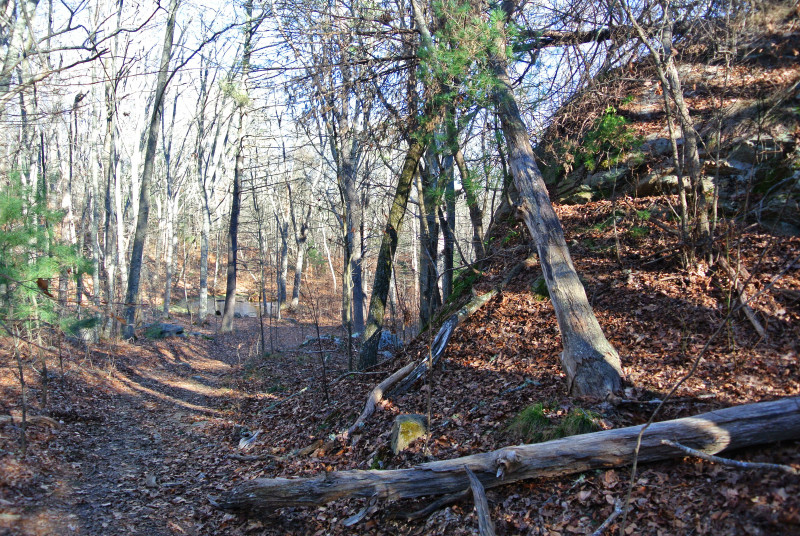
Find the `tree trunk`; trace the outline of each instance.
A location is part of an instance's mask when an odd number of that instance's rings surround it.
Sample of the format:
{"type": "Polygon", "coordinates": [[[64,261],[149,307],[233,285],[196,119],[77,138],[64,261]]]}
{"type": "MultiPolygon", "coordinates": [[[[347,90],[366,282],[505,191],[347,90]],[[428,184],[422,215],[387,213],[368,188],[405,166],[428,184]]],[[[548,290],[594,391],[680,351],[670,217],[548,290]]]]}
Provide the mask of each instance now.
{"type": "Polygon", "coordinates": [[[139,207],[129,271],[128,284],[125,301],[125,325],[124,336],[131,339],[134,335],[135,322],[145,241],[146,239],[150,205],[149,194],[155,160],[155,156],[158,134],[159,121],[163,107],[163,99],[168,79],[168,72],[175,27],[175,21],[179,0],[170,0],[168,16],[156,89],[154,102],[147,135],[147,142],[139,196],[139,207]]]}
{"type": "Polygon", "coordinates": [[[303,222],[300,223],[300,227],[296,235],[296,246],[297,250],[296,254],[295,271],[293,285],[291,304],[292,308],[297,308],[299,304],[300,290],[302,279],[308,235],[308,223],[311,213],[311,206],[309,206],[303,222]]]}
{"type": "Polygon", "coordinates": [[[327,261],[331,275],[332,279],[334,293],[337,291],[337,283],[336,274],[333,265],[332,258],[328,244],[325,229],[325,224],[321,225],[322,233],[322,240],[326,256],[327,261]]]}
{"type": "Polygon", "coordinates": [[[244,163],[243,142],[242,114],[240,110],[239,119],[239,128],[240,134],[237,140],[236,159],[235,163],[232,198],[228,238],[226,295],[220,328],[220,333],[233,332],[233,320],[235,311],[236,289],[238,265],[238,234],[241,194],[241,178],[244,163]]]}
{"type": "MultiPolygon", "coordinates": [[[[356,470],[326,473],[322,476],[306,478],[258,478],[237,486],[218,503],[222,509],[257,513],[288,506],[314,506],[340,499],[357,497],[395,500],[461,492],[470,486],[464,467],[469,467],[487,489],[531,478],[550,477],[627,465],[633,461],[633,455],[642,425],[569,437],[543,443],[507,447],[494,451],[448,460],[425,463],[408,469],[388,470],[356,470]]],[[[757,445],[800,438],[800,397],[733,407],[695,416],[652,424],[643,433],[637,462],[644,463],[685,456],[684,451],[661,443],[662,439],[668,439],[710,454],[757,445]]]]}
{"type": "Polygon", "coordinates": [[[442,224],[442,228],[444,236],[443,261],[442,288],[442,301],[446,302],[452,294],[455,244],[455,220],[456,216],[454,178],[454,155],[450,154],[444,159],[443,176],[446,182],[444,195],[445,199],[446,219],[442,224]]]}
{"type": "Polygon", "coordinates": [[[415,137],[411,142],[402,170],[381,243],[379,255],[376,266],[374,282],[370,301],[368,317],[358,364],[360,370],[373,366],[377,363],[377,351],[383,324],[387,298],[391,280],[393,260],[397,249],[399,234],[417,167],[425,146],[415,137]]]}
{"type": "Polygon", "coordinates": [[[569,392],[573,395],[603,398],[621,391],[621,364],[617,352],[606,339],[588,301],[585,291],[573,265],[565,240],[562,227],[551,204],[545,184],[535,162],[527,131],[512,91],[512,85],[507,73],[506,57],[502,54],[506,47],[505,41],[501,38],[490,58],[491,66],[497,79],[494,97],[509,151],[508,156],[514,182],[519,193],[525,222],[535,241],[544,276],[556,314],[564,348],[561,357],[562,366],[567,376],[569,392]]]}
{"type": "Polygon", "coordinates": [[[201,213],[202,225],[201,223],[200,257],[199,305],[198,314],[198,322],[201,326],[205,322],[208,311],[208,270],[209,240],[211,229],[211,217],[207,194],[204,186],[201,186],[202,190],[201,195],[202,202],[201,213]]]}
{"type": "MultiPolygon", "coordinates": [[[[224,150],[219,150],[226,145],[230,128],[232,122],[218,120],[207,161],[203,139],[205,132],[204,108],[199,111],[198,120],[198,137],[196,145],[196,159],[198,187],[200,191],[201,213],[201,236],[199,298],[200,302],[198,314],[200,323],[204,324],[208,311],[208,299],[209,295],[208,278],[208,265],[211,229],[212,207],[216,183],[224,150]]],[[[201,74],[201,99],[204,107],[208,97],[207,87],[208,62],[206,68],[201,74]]],[[[215,264],[214,283],[216,283],[216,266],[215,264]]],[[[219,260],[217,254],[216,263],[219,260]]]]}
{"type": "Polygon", "coordinates": [[[669,3],[659,2],[664,12],[663,26],[660,30],[660,52],[652,45],[644,29],[633,14],[627,1],[622,0],[620,4],[630,21],[640,40],[649,50],[664,92],[665,111],[672,141],[673,156],[678,174],[679,192],[681,204],[681,223],[682,241],[687,242],[687,221],[696,214],[697,219],[694,223],[694,241],[684,244],[683,263],[692,264],[696,262],[695,248],[701,253],[708,252],[710,244],[710,228],[698,150],[698,137],[691,119],[690,113],[683,96],[682,86],[673,55],[673,29],[669,3]],[[669,99],[675,103],[679,122],[685,142],[682,166],[672,126],[669,99]],[[682,172],[687,173],[690,179],[690,199],[687,207],[686,195],[683,182],[682,172]]]}
{"type": "MultiPolygon", "coordinates": [[[[162,113],[162,131],[165,180],[165,189],[164,204],[166,217],[164,238],[165,252],[164,256],[165,266],[164,296],[162,306],[162,314],[165,318],[169,317],[173,280],[175,273],[175,253],[178,239],[176,231],[177,216],[180,199],[180,187],[178,183],[178,179],[173,171],[173,161],[172,146],[179,93],[175,93],[169,127],[165,124],[162,113]]],[[[183,145],[176,158],[176,163],[179,164],[183,145]]]]}
{"type": "MultiPolygon", "coordinates": [[[[115,104],[114,89],[111,80],[107,79],[105,83],[106,127],[103,148],[105,179],[105,203],[104,236],[104,267],[106,275],[104,283],[104,291],[106,303],[105,310],[106,322],[103,329],[108,337],[112,334],[114,324],[113,313],[113,304],[115,298],[118,261],[115,257],[115,241],[113,237],[113,230],[115,218],[114,185],[116,181],[116,157],[114,153],[115,145],[115,125],[114,114],[115,104]]],[[[110,70],[114,72],[113,61],[110,70]]]]}
{"type": "Polygon", "coordinates": [[[280,251],[280,261],[277,274],[278,296],[277,296],[279,309],[287,300],[287,287],[288,265],[289,224],[285,217],[284,220],[279,222],[279,228],[281,244],[280,251]]]}
{"type": "Polygon", "coordinates": [[[417,187],[420,212],[420,235],[419,276],[420,280],[419,307],[420,323],[423,327],[428,324],[442,304],[438,283],[437,261],[438,257],[438,235],[439,228],[436,217],[434,187],[432,175],[433,171],[429,167],[421,170],[417,178],[417,187]]]}
{"type": "MultiPolygon", "coordinates": [[[[242,175],[244,171],[244,139],[247,128],[246,121],[246,102],[243,98],[239,103],[238,110],[238,124],[236,146],[232,200],[228,240],[228,261],[226,287],[226,297],[220,327],[220,333],[233,332],[233,321],[235,309],[236,291],[238,264],[238,234],[242,184],[242,175]]],[[[245,5],[246,20],[245,27],[240,90],[247,96],[250,57],[252,50],[252,39],[254,27],[252,20],[253,4],[252,0],[246,0],[245,5]]]]}
{"type": "Polygon", "coordinates": [[[345,236],[349,246],[349,259],[350,267],[352,320],[354,332],[362,332],[364,328],[364,300],[362,259],[363,255],[362,247],[363,211],[356,186],[357,178],[354,157],[356,142],[350,138],[344,144],[341,152],[345,202],[347,207],[346,214],[347,227],[345,236]]]}
{"type": "Polygon", "coordinates": [[[663,33],[662,44],[666,61],[666,79],[669,85],[669,93],[676,105],[682,133],[685,140],[683,170],[689,175],[690,187],[689,214],[697,217],[695,224],[695,244],[701,256],[710,244],[710,229],[708,217],[708,211],[702,178],[698,149],[698,137],[687,105],[684,99],[682,86],[672,53],[672,28],[669,24],[663,33]]]}
{"type": "Polygon", "coordinates": [[[165,318],[169,317],[169,313],[171,305],[171,293],[173,284],[174,270],[175,265],[174,254],[177,243],[177,235],[175,231],[175,222],[177,207],[177,199],[174,200],[170,198],[171,193],[168,188],[168,193],[166,201],[166,219],[165,246],[165,272],[164,291],[162,309],[162,314],[165,318]]]}
{"type": "Polygon", "coordinates": [[[485,250],[483,242],[483,212],[477,198],[477,188],[469,172],[461,149],[457,148],[455,155],[455,161],[458,168],[467,203],[472,229],[472,243],[475,260],[479,261],[485,257],[485,250]]]}
{"type": "MultiPolygon", "coordinates": [[[[105,269],[105,264],[100,241],[101,209],[104,197],[101,192],[100,180],[102,153],[103,144],[99,140],[100,135],[101,111],[97,83],[92,83],[92,104],[90,110],[91,117],[88,135],[90,139],[90,149],[89,153],[90,163],[91,188],[90,236],[92,252],[92,303],[95,309],[94,314],[100,317],[99,312],[101,279],[101,266],[105,269]]],[[[99,325],[92,328],[92,336],[95,343],[98,339],[100,327],[103,323],[101,317],[99,325]]],[[[92,67],[92,82],[99,82],[95,63],[92,67]]]]}

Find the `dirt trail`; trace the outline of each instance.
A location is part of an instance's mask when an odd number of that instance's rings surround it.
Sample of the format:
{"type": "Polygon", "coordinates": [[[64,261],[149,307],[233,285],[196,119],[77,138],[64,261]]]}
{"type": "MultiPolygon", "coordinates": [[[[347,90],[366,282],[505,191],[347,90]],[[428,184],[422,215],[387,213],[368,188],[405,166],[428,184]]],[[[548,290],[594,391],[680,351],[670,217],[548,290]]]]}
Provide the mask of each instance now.
{"type": "Polygon", "coordinates": [[[191,452],[203,449],[209,438],[194,432],[209,422],[202,418],[220,416],[221,395],[231,393],[220,388],[220,378],[226,366],[199,356],[179,364],[156,369],[120,367],[109,379],[117,388],[118,393],[108,399],[108,404],[98,416],[70,424],[71,432],[81,437],[65,454],[63,461],[72,470],[65,493],[53,504],[49,505],[50,519],[58,525],[50,527],[59,533],[100,534],[118,533],[155,535],[192,532],[194,508],[184,496],[206,480],[203,456],[190,456],[191,452]]]}
{"type": "MultiPolygon", "coordinates": [[[[213,328],[183,339],[148,341],[108,349],[105,364],[81,368],[82,379],[69,374],[61,390],[74,396],[81,388],[92,395],[77,398],[50,413],[65,424],[53,433],[52,451],[58,454],[52,473],[40,479],[39,487],[17,504],[19,514],[0,519],[0,534],[70,534],[93,535],[120,534],[147,535],[208,533],[207,520],[218,528],[220,514],[214,512],[206,497],[226,489],[231,470],[244,464],[230,460],[228,455],[237,452],[236,422],[244,413],[241,407],[256,399],[275,395],[245,392],[247,385],[242,379],[244,361],[251,356],[258,331],[245,324],[237,334],[225,337],[213,335],[213,328]],[[85,382],[87,375],[94,378],[88,390],[85,382]]],[[[284,325],[275,336],[282,350],[297,348],[310,330],[284,325]]]]}

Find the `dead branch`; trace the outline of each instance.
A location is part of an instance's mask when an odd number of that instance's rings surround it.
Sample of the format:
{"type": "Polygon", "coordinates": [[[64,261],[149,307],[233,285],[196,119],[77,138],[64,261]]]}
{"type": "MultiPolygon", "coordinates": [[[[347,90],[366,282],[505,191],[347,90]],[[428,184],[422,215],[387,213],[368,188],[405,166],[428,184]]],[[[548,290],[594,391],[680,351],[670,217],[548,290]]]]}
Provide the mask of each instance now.
{"type": "MultiPolygon", "coordinates": [[[[29,424],[39,424],[51,427],[52,428],[59,428],[63,425],[55,420],[49,417],[41,415],[28,415],[25,421],[29,424]]],[[[21,415],[0,415],[0,423],[9,422],[13,423],[22,421],[21,415]]]]}
{"type": "Polygon", "coordinates": [[[742,283],[739,277],[740,272],[747,279],[751,279],[744,267],[740,267],[735,271],[723,256],[719,256],[717,263],[723,268],[734,285],[743,311],[746,316],[762,340],[767,340],[767,335],[766,331],[760,322],[753,310],[748,304],[750,300],[742,283]]]}
{"type": "Polygon", "coordinates": [[[417,364],[412,362],[394,373],[374,388],[368,397],[366,405],[362,413],[353,425],[344,434],[345,438],[351,436],[372,414],[385,393],[389,393],[393,395],[400,394],[406,391],[425,374],[429,366],[435,366],[445,349],[456,326],[479,309],[501,291],[525,267],[535,262],[533,255],[511,269],[502,282],[488,292],[476,297],[454,314],[449,317],[442,325],[432,343],[432,356],[421,359],[417,364]]]}
{"type": "Polygon", "coordinates": [[[513,267],[502,281],[491,290],[474,298],[458,311],[443,322],[432,343],[431,356],[426,356],[420,360],[412,372],[402,379],[389,394],[394,396],[406,392],[419,380],[424,376],[429,367],[435,366],[443,354],[456,327],[502,291],[504,287],[526,267],[536,262],[535,257],[531,256],[513,267]]]}
{"type": "Polygon", "coordinates": [[[293,398],[302,394],[310,388],[308,386],[295,393],[285,398],[274,403],[267,407],[264,411],[270,411],[276,408],[285,402],[293,398]]]}
{"type": "Polygon", "coordinates": [[[375,410],[377,406],[383,398],[383,394],[386,392],[399,381],[405,377],[414,367],[414,363],[410,363],[384,380],[377,386],[373,389],[367,399],[365,407],[361,414],[353,425],[346,431],[346,437],[352,435],[356,430],[362,426],[366,420],[375,410]]]}
{"type": "Polygon", "coordinates": [[[494,526],[491,520],[489,512],[488,503],[485,493],[484,487],[467,465],[464,468],[469,479],[470,485],[474,499],[476,511],[479,522],[479,532],[480,536],[495,536],[494,526]]]}
{"type": "Polygon", "coordinates": [[[279,457],[274,455],[265,454],[257,455],[247,455],[233,454],[229,454],[227,458],[240,461],[255,461],[272,460],[279,459],[279,457]]]}
{"type": "Polygon", "coordinates": [[[776,470],[788,473],[794,475],[800,474],[800,471],[788,465],[756,462],[745,462],[711,455],[669,440],[664,439],[660,443],[677,448],[692,456],[700,458],[707,461],[742,469],[776,470]]]}
{"type": "Polygon", "coordinates": [[[601,536],[606,529],[615,521],[617,517],[622,514],[623,510],[621,503],[618,499],[615,503],[614,509],[611,514],[592,534],[592,536],[601,536]]]}
{"type": "Polygon", "coordinates": [[[472,494],[472,490],[468,488],[460,492],[444,496],[429,504],[425,507],[416,511],[407,513],[405,512],[398,512],[391,514],[392,518],[410,521],[414,521],[425,517],[445,507],[465,499],[472,494]]]}

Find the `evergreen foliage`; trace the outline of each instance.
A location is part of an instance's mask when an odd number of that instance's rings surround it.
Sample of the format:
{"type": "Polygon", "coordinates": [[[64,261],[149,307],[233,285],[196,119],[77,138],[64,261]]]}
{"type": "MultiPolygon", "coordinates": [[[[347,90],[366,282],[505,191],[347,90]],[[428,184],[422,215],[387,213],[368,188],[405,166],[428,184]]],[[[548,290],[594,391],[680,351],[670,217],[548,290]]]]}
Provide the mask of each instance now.
{"type": "Polygon", "coordinates": [[[0,317],[8,322],[21,322],[26,329],[35,329],[42,322],[54,325],[58,324],[67,334],[91,325],[93,319],[85,319],[76,326],[76,321],[63,319],[59,322],[55,301],[49,291],[49,281],[70,270],[75,278],[90,272],[90,263],[78,255],[76,248],[61,241],[55,236],[54,228],[63,218],[63,213],[48,209],[42,196],[35,196],[21,184],[18,174],[11,174],[0,194],[0,317]]]}
{"type": "Polygon", "coordinates": [[[634,132],[627,119],[617,114],[617,110],[612,106],[608,106],[603,115],[596,120],[592,129],[588,131],[584,137],[583,144],[577,158],[578,163],[585,165],[590,172],[600,169],[608,169],[618,164],[626,153],[641,145],[642,141],[634,132]]]}

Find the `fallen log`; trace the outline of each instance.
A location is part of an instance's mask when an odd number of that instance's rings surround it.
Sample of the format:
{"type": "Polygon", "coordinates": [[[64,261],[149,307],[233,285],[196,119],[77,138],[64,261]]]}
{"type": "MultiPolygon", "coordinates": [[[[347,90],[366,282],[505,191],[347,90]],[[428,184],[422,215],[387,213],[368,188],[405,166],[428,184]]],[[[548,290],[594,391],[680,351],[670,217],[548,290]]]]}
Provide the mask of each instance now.
{"type": "MultiPolygon", "coordinates": [[[[42,415],[28,415],[26,418],[27,425],[41,424],[53,428],[57,428],[61,427],[61,423],[49,417],[42,415]]],[[[10,415],[0,415],[0,423],[10,422],[13,423],[21,423],[22,419],[21,414],[15,412],[10,415]]]]}
{"type": "MultiPolygon", "coordinates": [[[[530,478],[555,476],[631,464],[641,425],[570,437],[539,444],[511,446],[494,451],[453,459],[426,463],[408,469],[388,470],[356,470],[324,473],[320,476],[308,478],[259,478],[243,483],[215,502],[218,507],[229,511],[254,512],[290,506],[317,505],[340,499],[357,497],[396,500],[457,493],[469,488],[470,484],[464,466],[469,467],[487,489],[530,478]]],[[[652,424],[643,434],[638,461],[643,463],[685,456],[684,451],[660,442],[665,438],[709,454],[756,445],[800,438],[800,396],[776,401],[737,406],[685,418],[652,424]]]]}

